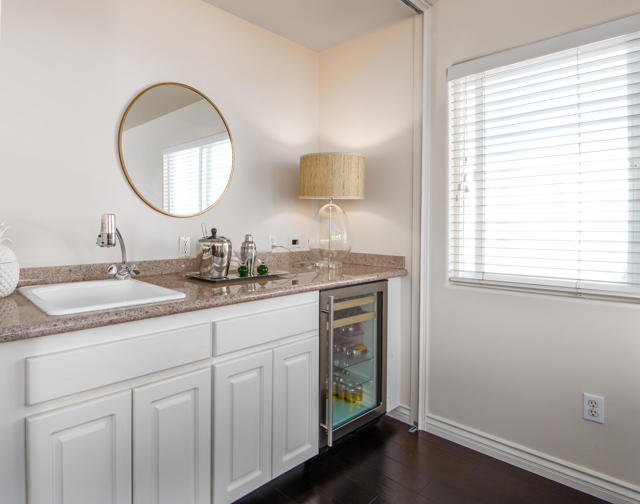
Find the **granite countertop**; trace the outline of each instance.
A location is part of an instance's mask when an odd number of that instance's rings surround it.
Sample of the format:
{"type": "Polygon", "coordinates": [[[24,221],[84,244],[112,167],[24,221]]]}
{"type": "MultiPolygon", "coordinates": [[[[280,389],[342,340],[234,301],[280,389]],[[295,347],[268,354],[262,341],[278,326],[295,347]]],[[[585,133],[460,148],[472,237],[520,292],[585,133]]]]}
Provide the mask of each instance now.
{"type": "MultiPolygon", "coordinates": [[[[159,267],[149,267],[151,274],[141,275],[140,280],[184,292],[187,297],[180,301],[64,316],[50,316],[46,314],[17,292],[0,299],[0,343],[36,337],[186,312],[249,301],[369,282],[408,275],[404,265],[404,259],[397,256],[375,256],[367,254],[358,254],[360,264],[344,264],[341,274],[315,271],[315,268],[300,266],[295,263],[278,263],[278,269],[292,272],[276,279],[234,282],[222,285],[184,277],[184,272],[193,270],[193,262],[173,260],[173,271],[165,272],[159,267]],[[385,257],[396,258],[390,261],[385,257]]],[[[34,280],[37,276],[34,272],[41,269],[33,268],[21,276],[21,284],[52,283],[71,280],[59,276],[54,279],[41,273],[40,281],[34,280]]],[[[85,275],[81,279],[73,276],[72,280],[89,280],[97,275],[85,275]]],[[[91,265],[92,270],[104,272],[103,265],[91,265]]],[[[67,267],[66,273],[82,270],[82,267],[67,267]]]]}

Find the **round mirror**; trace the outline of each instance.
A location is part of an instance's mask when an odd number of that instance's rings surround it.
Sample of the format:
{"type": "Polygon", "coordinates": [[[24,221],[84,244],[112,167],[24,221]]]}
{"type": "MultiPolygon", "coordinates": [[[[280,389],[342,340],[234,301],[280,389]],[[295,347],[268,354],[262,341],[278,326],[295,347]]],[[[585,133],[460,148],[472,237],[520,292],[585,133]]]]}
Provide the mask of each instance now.
{"type": "Polygon", "coordinates": [[[126,109],[120,125],[118,143],[120,161],[127,180],[140,198],[157,211],[175,217],[189,217],[201,214],[215,205],[224,194],[231,180],[234,164],[233,142],[225,119],[211,100],[199,91],[187,85],[176,83],[161,83],[147,88],[135,97],[126,109]]]}

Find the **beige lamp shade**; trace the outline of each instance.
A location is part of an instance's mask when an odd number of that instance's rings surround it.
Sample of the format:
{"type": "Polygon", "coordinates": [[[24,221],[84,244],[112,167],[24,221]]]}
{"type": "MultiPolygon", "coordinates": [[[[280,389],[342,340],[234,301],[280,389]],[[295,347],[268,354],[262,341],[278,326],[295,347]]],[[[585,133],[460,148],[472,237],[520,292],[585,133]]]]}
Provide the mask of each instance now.
{"type": "Polygon", "coordinates": [[[362,154],[342,153],[313,153],[300,156],[299,198],[308,199],[364,199],[365,167],[365,158],[362,154]]]}

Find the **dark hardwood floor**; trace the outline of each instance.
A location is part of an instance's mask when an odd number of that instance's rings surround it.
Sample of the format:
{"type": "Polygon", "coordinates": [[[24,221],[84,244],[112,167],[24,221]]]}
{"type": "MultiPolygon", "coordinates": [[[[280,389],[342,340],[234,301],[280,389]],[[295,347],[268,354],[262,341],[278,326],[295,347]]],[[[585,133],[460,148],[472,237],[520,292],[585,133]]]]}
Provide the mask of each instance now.
{"type": "Polygon", "coordinates": [[[379,423],[348,438],[305,464],[281,476],[238,502],[244,504],[277,503],[396,504],[550,504],[563,503],[592,504],[605,502],[425,432],[408,433],[408,425],[385,416],[379,423]]]}

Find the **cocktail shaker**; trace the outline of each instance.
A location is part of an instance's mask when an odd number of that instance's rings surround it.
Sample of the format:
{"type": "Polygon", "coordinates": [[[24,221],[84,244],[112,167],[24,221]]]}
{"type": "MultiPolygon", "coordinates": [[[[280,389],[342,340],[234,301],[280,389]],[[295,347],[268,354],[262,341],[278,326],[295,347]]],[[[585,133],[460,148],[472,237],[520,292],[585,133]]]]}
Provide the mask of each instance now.
{"type": "Polygon", "coordinates": [[[241,245],[240,256],[241,262],[248,268],[248,272],[249,276],[254,276],[256,272],[255,271],[256,256],[257,252],[256,245],[251,234],[247,234],[244,241],[241,245]]]}

